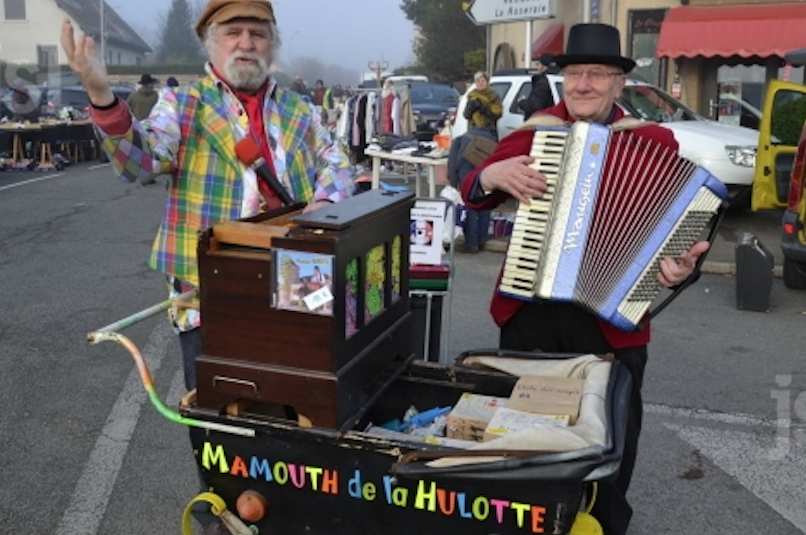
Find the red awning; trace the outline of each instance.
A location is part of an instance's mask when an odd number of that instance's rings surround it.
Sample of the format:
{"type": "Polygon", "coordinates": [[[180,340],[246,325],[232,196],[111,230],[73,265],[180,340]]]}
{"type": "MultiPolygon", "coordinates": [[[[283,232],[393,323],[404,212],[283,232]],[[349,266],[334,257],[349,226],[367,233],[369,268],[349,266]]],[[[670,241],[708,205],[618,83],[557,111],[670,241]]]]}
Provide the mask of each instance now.
{"type": "Polygon", "coordinates": [[[765,57],[777,56],[783,58],[787,52],[806,46],[806,3],[784,3],[780,4],[768,4],[679,7],[671,9],[662,23],[657,48],[657,56],[662,57],[724,57],[739,56],[747,58],[752,56],[765,57]]]}
{"type": "Polygon", "coordinates": [[[548,53],[555,55],[559,55],[563,53],[564,49],[564,24],[560,23],[551,26],[542,33],[533,43],[531,49],[531,56],[532,60],[537,60],[541,54],[548,53]]]}

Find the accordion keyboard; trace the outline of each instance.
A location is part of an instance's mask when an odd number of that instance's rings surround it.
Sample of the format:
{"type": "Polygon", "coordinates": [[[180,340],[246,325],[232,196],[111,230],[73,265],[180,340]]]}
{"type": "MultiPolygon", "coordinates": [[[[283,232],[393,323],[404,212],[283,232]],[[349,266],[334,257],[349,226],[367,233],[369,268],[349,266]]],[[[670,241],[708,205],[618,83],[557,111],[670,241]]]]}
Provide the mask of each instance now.
{"type": "Polygon", "coordinates": [[[530,299],[534,298],[534,276],[541,259],[550,217],[564,150],[569,131],[566,127],[547,130],[539,130],[535,132],[530,154],[535,160],[530,166],[546,175],[547,189],[542,199],[533,199],[530,205],[519,203],[508,252],[503,269],[500,290],[506,293],[530,299]]]}
{"type": "Polygon", "coordinates": [[[667,256],[674,258],[678,257],[689,248],[691,244],[701,238],[702,231],[708,224],[723,201],[720,197],[705,187],[702,187],[674,228],[663,241],[653,261],[645,267],[638,280],[619,304],[617,310],[620,316],[637,325],[656,298],[661,288],[656,275],[660,270],[660,261],[667,256]]]}

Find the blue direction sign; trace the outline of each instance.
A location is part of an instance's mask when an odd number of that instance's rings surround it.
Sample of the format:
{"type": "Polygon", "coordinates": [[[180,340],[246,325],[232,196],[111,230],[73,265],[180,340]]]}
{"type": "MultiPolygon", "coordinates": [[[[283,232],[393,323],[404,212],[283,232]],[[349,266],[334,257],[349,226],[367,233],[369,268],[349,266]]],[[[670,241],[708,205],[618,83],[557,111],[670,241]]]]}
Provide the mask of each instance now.
{"type": "Polygon", "coordinates": [[[483,25],[503,22],[522,21],[556,17],[556,0],[472,0],[463,5],[467,15],[476,25],[483,25]]]}

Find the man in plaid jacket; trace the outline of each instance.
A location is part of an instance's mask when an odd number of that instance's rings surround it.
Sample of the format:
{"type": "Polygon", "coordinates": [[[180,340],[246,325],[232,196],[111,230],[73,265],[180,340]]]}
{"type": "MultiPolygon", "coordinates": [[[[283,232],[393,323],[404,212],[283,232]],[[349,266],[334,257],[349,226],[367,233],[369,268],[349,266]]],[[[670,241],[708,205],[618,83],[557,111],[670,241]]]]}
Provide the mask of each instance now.
{"type": "MultiPolygon", "coordinates": [[[[78,75],[90,98],[92,119],[104,148],[122,181],[147,183],[162,180],[168,191],[167,207],[150,256],[150,267],[167,274],[173,295],[199,285],[196,252],[198,232],[224,220],[241,219],[281,205],[278,195],[248,166],[237,160],[235,144],[248,136],[254,140],[268,166],[296,202],[308,203],[306,211],[344,199],[353,193],[353,172],[348,158],[330,136],[314,106],[295,93],[279,87],[268,69],[281,42],[271,2],[264,0],[210,0],[195,28],[209,55],[205,78],[161,94],[159,101],[144,121],[134,120],[128,107],[112,93],[104,65],[96,57],[94,39],[76,35],[69,19],[63,23],[61,41],[72,70],[78,75]]],[[[200,319],[197,312],[191,310],[174,313],[173,324],[179,335],[187,390],[195,388],[195,358],[201,351],[200,319]]],[[[205,534],[222,532],[220,522],[210,523],[210,516],[198,518],[205,526],[205,534]]]]}
{"type": "MultiPolygon", "coordinates": [[[[353,172],[348,158],[328,133],[314,107],[295,93],[278,87],[268,68],[281,41],[271,3],[264,0],[211,0],[195,28],[210,56],[205,78],[164,93],[148,118],[140,122],[133,120],[128,107],[111,92],[104,66],[96,59],[93,39],[83,36],[76,38],[70,21],[63,24],[62,44],[72,67],[88,91],[92,107],[92,118],[104,148],[122,181],[146,183],[164,180],[169,196],[150,259],[151,267],[167,274],[176,293],[198,285],[196,250],[198,232],[219,222],[247,217],[281,205],[277,195],[248,167],[237,159],[234,148],[237,141],[250,136],[259,146],[263,157],[295,201],[309,203],[308,209],[344,199],[353,192],[353,172]]],[[[191,311],[178,314],[173,321],[177,331],[190,336],[180,336],[185,361],[186,387],[195,388],[195,354],[200,343],[198,314],[191,311]]]]}

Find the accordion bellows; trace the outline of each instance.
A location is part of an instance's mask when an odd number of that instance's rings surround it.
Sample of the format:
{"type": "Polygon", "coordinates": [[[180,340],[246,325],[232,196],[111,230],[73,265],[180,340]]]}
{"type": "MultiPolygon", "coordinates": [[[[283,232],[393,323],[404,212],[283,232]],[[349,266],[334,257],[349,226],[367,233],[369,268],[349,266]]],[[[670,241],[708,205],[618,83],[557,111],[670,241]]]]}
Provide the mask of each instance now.
{"type": "Polygon", "coordinates": [[[535,130],[531,155],[535,160],[532,166],[546,175],[549,187],[543,198],[519,205],[498,291],[519,299],[530,300],[542,299],[571,302],[583,307],[622,330],[634,331],[663,288],[657,280],[660,261],[666,256],[677,257],[690,248],[708,226],[727,196],[726,187],[709,172],[652,139],[596,124],[577,122],[571,126],[541,127],[535,130]]]}

